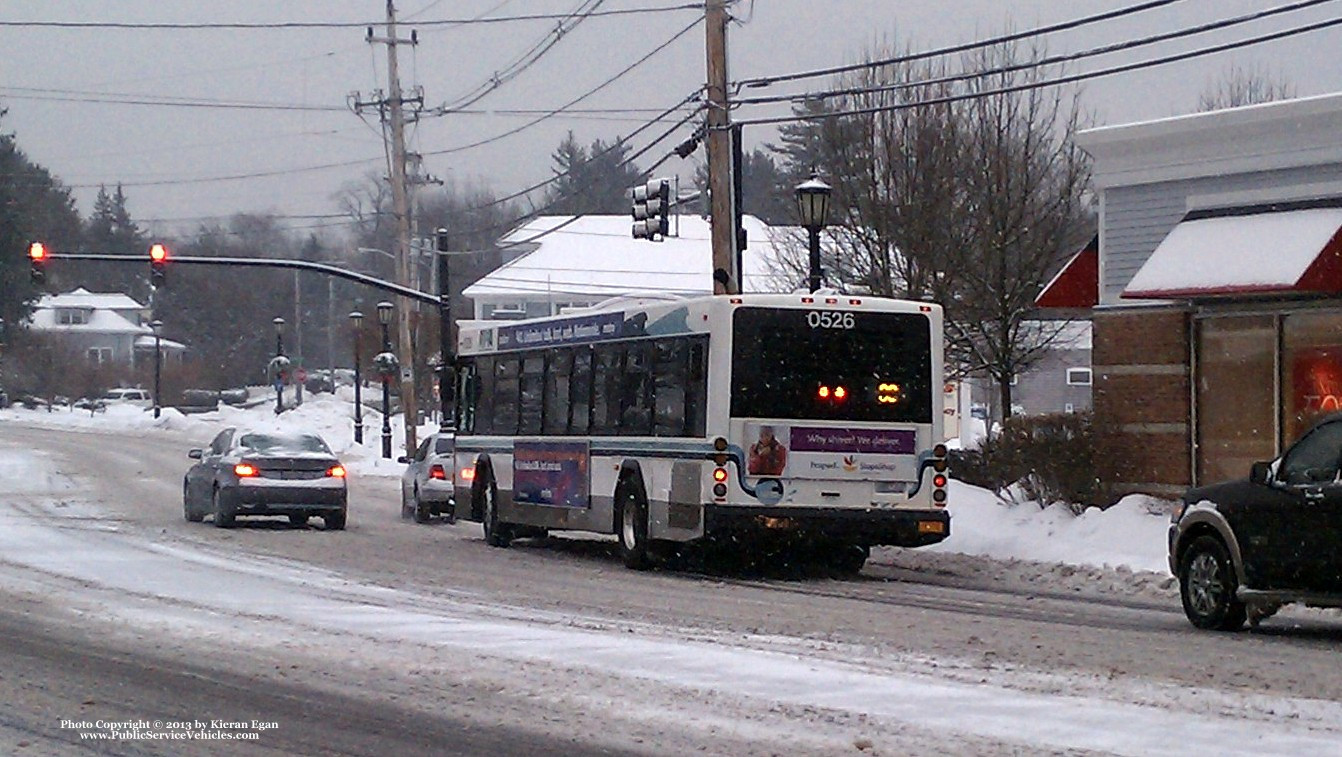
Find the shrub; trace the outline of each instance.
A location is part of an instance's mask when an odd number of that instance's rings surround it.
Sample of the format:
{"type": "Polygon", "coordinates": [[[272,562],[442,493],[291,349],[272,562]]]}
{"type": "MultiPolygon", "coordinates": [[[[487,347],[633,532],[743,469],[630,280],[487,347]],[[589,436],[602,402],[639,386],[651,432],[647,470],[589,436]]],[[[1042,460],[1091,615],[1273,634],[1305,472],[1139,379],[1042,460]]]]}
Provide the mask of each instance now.
{"type": "Polygon", "coordinates": [[[1096,455],[1092,416],[1088,413],[1055,414],[1009,417],[998,432],[989,435],[976,450],[955,450],[950,456],[950,471],[956,479],[989,489],[1002,496],[1013,486],[1019,487],[1027,499],[1038,502],[1041,507],[1060,501],[1078,513],[1089,506],[1108,504],[1095,473],[1096,455]]]}

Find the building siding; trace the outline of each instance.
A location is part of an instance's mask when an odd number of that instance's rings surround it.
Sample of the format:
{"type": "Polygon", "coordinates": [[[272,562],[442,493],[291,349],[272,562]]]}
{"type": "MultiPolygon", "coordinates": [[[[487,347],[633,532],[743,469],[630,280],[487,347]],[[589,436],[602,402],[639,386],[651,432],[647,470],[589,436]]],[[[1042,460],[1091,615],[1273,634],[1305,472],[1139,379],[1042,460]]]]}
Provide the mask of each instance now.
{"type": "Polygon", "coordinates": [[[1281,200],[1290,197],[1289,187],[1300,187],[1301,196],[1309,195],[1308,186],[1342,182],[1342,164],[1326,164],[1306,167],[1134,185],[1109,187],[1105,191],[1103,240],[1105,248],[1102,255],[1100,301],[1103,306],[1121,303],[1120,294],[1156,248],[1189,210],[1189,198],[1257,190],[1272,186],[1281,200]]]}

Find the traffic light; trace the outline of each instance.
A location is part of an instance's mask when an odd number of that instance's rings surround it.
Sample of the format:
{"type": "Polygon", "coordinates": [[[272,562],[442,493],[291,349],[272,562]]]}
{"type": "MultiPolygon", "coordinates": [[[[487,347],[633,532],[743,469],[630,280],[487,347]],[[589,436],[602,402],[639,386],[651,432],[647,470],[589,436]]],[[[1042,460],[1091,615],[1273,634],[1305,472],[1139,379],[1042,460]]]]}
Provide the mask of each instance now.
{"type": "Polygon", "coordinates": [[[643,186],[635,187],[632,191],[633,204],[632,209],[633,218],[632,233],[634,238],[660,241],[669,234],[669,217],[670,183],[667,179],[654,179],[643,186]]]}
{"type": "Polygon", "coordinates": [[[166,285],[166,265],[168,258],[168,253],[167,248],[162,244],[156,243],[150,246],[149,252],[151,271],[151,283],[153,287],[157,289],[166,285]]]}
{"type": "Polygon", "coordinates": [[[33,284],[39,286],[44,284],[46,280],[45,268],[45,264],[48,258],[48,252],[46,246],[40,242],[32,242],[30,246],[29,253],[31,269],[31,279],[33,284]]]}

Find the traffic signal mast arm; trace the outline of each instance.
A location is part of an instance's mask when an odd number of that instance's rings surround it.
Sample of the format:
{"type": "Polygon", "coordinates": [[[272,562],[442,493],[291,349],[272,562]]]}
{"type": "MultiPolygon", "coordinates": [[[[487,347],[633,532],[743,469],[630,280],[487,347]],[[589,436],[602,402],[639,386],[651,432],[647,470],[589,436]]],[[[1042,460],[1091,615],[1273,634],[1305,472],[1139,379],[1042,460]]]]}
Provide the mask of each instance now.
{"type": "MultiPolygon", "coordinates": [[[[435,293],[427,293],[360,273],[322,263],[300,260],[284,259],[220,257],[172,256],[166,259],[173,265],[214,265],[230,267],[257,267],[284,268],[315,271],[353,281],[391,293],[429,304],[438,304],[441,298],[435,293]]],[[[40,258],[34,257],[30,247],[30,257],[37,266],[39,261],[54,260],[119,261],[143,265],[145,258],[139,255],[134,256],[99,253],[55,252],[44,247],[40,258]]]]}

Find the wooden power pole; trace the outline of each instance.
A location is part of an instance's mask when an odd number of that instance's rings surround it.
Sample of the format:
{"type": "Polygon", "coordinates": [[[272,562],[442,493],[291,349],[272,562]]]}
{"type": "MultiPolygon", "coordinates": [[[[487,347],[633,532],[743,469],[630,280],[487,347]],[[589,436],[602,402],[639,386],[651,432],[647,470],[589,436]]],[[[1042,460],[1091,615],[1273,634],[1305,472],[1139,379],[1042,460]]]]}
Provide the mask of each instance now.
{"type": "Polygon", "coordinates": [[[733,201],[732,162],[727,62],[727,0],[706,0],[707,54],[707,129],[706,140],[710,201],[712,263],[715,294],[733,294],[741,292],[740,272],[736,270],[735,255],[736,222],[733,201]]]}

